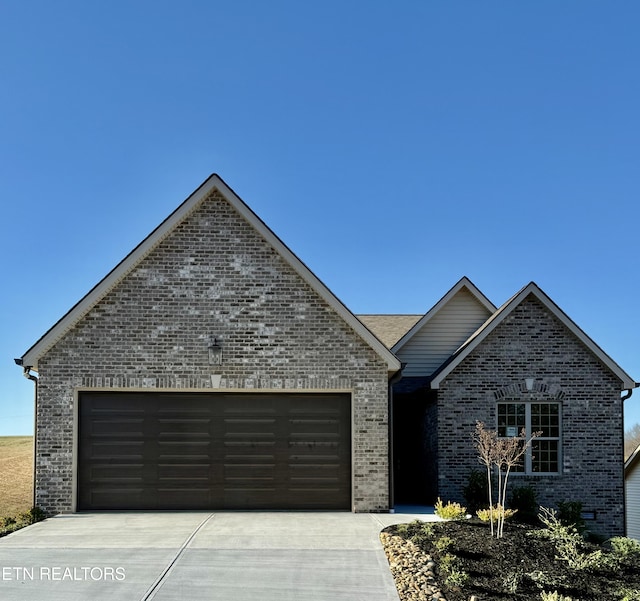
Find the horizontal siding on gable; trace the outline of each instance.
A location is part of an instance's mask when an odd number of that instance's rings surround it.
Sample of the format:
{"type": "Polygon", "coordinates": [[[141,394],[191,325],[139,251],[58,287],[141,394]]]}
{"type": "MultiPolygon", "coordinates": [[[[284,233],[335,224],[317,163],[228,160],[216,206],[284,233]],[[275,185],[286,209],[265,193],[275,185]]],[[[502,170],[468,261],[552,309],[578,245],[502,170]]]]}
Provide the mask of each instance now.
{"type": "Polygon", "coordinates": [[[405,377],[424,376],[429,376],[488,319],[491,313],[465,288],[461,288],[449,301],[445,306],[424,325],[420,331],[415,333],[412,337],[397,353],[398,359],[407,364],[403,372],[405,377]]]}

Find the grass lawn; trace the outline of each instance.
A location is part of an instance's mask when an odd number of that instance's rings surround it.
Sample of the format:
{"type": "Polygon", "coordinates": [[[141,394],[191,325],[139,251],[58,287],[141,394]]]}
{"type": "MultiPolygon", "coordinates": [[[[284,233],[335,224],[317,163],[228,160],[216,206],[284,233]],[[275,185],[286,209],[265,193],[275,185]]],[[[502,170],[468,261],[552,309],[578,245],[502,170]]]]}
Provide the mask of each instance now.
{"type": "Polygon", "coordinates": [[[32,498],[33,490],[33,436],[12,436],[10,437],[0,437],[0,517],[13,516],[29,510],[33,504],[32,498]]]}

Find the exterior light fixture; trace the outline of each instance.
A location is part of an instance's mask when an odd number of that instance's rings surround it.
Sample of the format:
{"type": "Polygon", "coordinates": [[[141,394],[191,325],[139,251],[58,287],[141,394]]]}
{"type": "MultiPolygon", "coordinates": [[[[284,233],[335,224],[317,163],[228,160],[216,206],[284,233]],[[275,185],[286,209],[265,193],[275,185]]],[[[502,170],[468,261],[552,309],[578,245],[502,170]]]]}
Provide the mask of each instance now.
{"type": "Polygon", "coordinates": [[[222,365],[222,347],[215,336],[214,338],[209,340],[208,348],[209,354],[209,363],[212,365],[222,365]]]}
{"type": "Polygon", "coordinates": [[[533,390],[534,380],[536,379],[532,378],[525,378],[525,382],[527,391],[531,391],[533,390]]]}

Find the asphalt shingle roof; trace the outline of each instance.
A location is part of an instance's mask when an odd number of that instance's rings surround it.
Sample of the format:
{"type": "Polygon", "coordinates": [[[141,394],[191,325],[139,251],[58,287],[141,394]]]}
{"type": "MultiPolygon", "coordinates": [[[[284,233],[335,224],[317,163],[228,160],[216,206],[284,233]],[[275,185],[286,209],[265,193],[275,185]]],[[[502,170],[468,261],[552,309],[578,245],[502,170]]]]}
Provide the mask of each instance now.
{"type": "Polygon", "coordinates": [[[390,315],[370,314],[368,315],[357,315],[356,317],[382,342],[389,348],[393,347],[423,316],[424,315],[390,315]]]}

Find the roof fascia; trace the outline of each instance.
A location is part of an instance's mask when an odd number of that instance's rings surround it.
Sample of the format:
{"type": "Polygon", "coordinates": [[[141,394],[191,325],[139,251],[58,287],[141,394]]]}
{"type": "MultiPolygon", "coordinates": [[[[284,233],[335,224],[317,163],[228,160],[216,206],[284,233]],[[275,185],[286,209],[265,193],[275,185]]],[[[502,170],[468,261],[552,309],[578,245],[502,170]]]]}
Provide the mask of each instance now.
{"type": "Polygon", "coordinates": [[[466,276],[464,276],[402,337],[392,348],[392,352],[396,353],[429,321],[463,288],[466,288],[488,311],[491,314],[495,313],[496,307],[466,276]]]}
{"type": "Polygon", "coordinates": [[[606,353],[545,293],[532,281],[509,300],[475,333],[470,338],[458,351],[450,363],[444,367],[442,371],[435,376],[431,383],[432,389],[437,389],[442,381],[499,325],[503,322],[506,317],[531,293],[583,343],[622,383],[622,390],[631,389],[637,386],[636,382],[606,353]]]}
{"type": "Polygon", "coordinates": [[[640,459],[640,445],[638,445],[633,452],[629,457],[624,463],[624,474],[626,477],[636,465],[640,459]]]}
{"type": "Polygon", "coordinates": [[[633,452],[626,461],[624,466],[625,478],[630,472],[633,467],[634,468],[640,458],[640,444],[633,452]]]}
{"type": "Polygon", "coordinates": [[[354,315],[272,231],[217,174],[212,174],[175,210],[39,339],[22,357],[22,364],[37,371],[38,361],[62,336],[71,329],[111,290],[120,282],[154,249],[212,192],[217,189],[225,198],[312,288],[336,311],[379,356],[387,364],[389,373],[394,373],[401,368],[400,361],[354,315]]]}
{"type": "Polygon", "coordinates": [[[214,174],[206,180],[158,226],[83,297],[30,348],[22,357],[23,364],[30,366],[37,371],[38,360],[45,353],[63,336],[79,322],[97,303],[124,278],[168,235],[172,232],[177,225],[214,189],[218,177],[214,174]]]}

